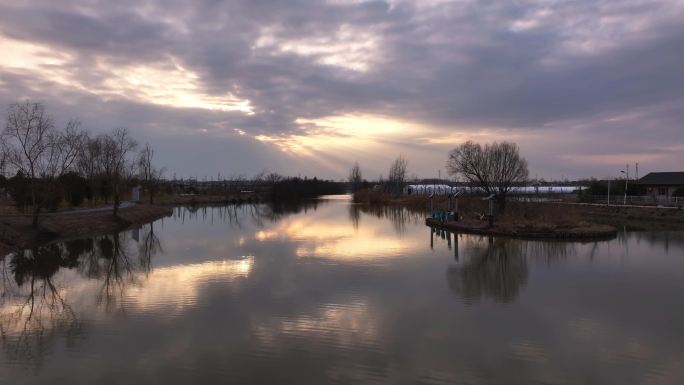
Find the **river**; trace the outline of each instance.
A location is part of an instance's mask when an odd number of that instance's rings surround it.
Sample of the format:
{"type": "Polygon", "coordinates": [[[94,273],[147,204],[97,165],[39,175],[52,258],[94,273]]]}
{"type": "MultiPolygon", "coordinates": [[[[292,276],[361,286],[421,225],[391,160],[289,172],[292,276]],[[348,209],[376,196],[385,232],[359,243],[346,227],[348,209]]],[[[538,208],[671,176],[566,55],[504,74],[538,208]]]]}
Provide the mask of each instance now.
{"type": "Polygon", "coordinates": [[[0,332],[0,384],[313,384],[346,383],[435,384],[684,384],[684,232],[621,232],[615,240],[583,243],[541,242],[434,232],[424,225],[424,214],[396,208],[361,209],[342,196],[287,206],[250,205],[192,209],[175,208],[173,215],[131,231],[53,244],[4,257],[1,261],[0,332]]]}

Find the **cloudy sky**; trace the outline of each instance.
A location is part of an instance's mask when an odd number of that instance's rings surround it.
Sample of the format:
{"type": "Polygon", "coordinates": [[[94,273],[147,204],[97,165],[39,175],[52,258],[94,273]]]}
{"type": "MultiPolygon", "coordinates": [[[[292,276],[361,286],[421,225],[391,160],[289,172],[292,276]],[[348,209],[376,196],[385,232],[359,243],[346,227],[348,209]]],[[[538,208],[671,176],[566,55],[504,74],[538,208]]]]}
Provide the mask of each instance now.
{"type": "Polygon", "coordinates": [[[516,141],[529,162],[531,175],[549,178],[616,175],[628,163],[640,162],[640,173],[657,170],[684,171],[684,0],[542,0],[492,1],[397,0],[375,1],[347,0],[308,1],[300,0],[108,0],[0,0],[0,106],[28,98],[45,103],[58,122],[75,117],[96,134],[121,126],[129,127],[141,142],[148,141],[156,148],[159,162],[179,176],[252,175],[262,170],[338,178],[346,175],[353,161],[359,161],[366,178],[386,174],[391,160],[401,153],[408,159],[411,174],[430,177],[443,170],[448,149],[468,139],[482,142],[501,140],[516,141]]]}

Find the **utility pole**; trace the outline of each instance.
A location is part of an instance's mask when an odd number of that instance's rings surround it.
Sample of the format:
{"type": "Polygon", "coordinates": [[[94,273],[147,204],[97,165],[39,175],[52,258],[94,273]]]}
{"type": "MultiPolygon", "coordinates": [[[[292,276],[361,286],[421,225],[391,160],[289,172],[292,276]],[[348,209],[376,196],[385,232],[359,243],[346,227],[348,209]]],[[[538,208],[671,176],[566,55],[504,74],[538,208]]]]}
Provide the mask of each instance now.
{"type": "Polygon", "coordinates": [[[636,165],[635,176],[635,181],[639,179],[639,164],[637,161],[636,165]]]}
{"type": "Polygon", "coordinates": [[[610,193],[611,181],[609,178],[608,183],[608,190],[607,205],[610,205],[610,193]]]}
{"type": "Polygon", "coordinates": [[[629,172],[629,164],[626,164],[626,173],[625,188],[625,192],[624,197],[625,195],[624,201],[624,205],[626,205],[626,201],[628,190],[629,172]]]}
{"type": "Polygon", "coordinates": [[[619,171],[625,175],[625,188],[623,201],[623,205],[626,205],[627,192],[628,182],[628,165],[626,165],[626,170],[619,171]]]}

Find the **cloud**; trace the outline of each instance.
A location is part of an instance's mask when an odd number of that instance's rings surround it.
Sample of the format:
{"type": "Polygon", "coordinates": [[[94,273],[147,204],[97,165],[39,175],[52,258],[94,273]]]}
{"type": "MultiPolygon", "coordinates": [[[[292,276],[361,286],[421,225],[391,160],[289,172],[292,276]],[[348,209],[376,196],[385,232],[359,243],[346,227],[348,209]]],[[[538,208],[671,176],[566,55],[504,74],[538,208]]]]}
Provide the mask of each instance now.
{"type": "MultiPolygon", "coordinates": [[[[247,1],[124,1],[118,2],[29,0],[19,4],[0,1],[0,46],[5,54],[0,59],[0,102],[5,105],[22,97],[45,101],[57,116],[76,117],[99,129],[127,125],[153,142],[169,143],[168,148],[182,147],[177,139],[200,134],[215,146],[226,146],[223,154],[212,158],[212,167],[229,176],[250,169],[275,169],[273,159],[281,159],[279,171],[298,175],[302,163],[310,165],[306,172],[340,178],[355,159],[363,160],[370,174],[383,173],[388,159],[404,152],[414,173],[432,175],[443,163],[449,147],[462,140],[517,140],[529,159],[532,172],[550,176],[587,176],[610,171],[600,162],[567,162],[578,154],[610,156],[630,163],[642,158],[646,169],[676,169],[677,152],[663,152],[662,148],[684,145],[684,130],[677,126],[684,94],[684,23],[680,1],[648,0],[552,2],[426,1],[247,1]],[[373,123],[379,117],[393,123],[417,128],[409,133],[387,132],[373,123]],[[252,150],[236,163],[230,153],[245,146],[252,150]],[[344,128],[317,123],[344,120],[344,128]],[[311,166],[311,155],[321,161],[311,166]]],[[[160,148],[161,161],[177,166],[179,173],[200,175],[206,168],[206,156],[176,160],[177,154],[160,148]]],[[[203,140],[196,137],[194,146],[187,152],[201,152],[203,140]]]]}

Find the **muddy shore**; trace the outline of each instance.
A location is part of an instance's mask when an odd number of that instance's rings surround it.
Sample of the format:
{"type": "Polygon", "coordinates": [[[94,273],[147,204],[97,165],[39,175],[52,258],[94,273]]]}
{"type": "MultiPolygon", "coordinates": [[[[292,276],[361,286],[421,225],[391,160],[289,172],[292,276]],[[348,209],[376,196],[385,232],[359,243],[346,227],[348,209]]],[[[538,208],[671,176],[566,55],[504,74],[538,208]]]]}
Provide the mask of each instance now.
{"type": "Polygon", "coordinates": [[[18,215],[9,215],[0,217],[0,256],[5,255],[17,249],[28,248],[45,243],[57,240],[111,233],[150,222],[165,216],[171,215],[172,211],[171,207],[139,204],[133,207],[120,209],[116,217],[109,211],[80,213],[66,212],[41,214],[38,230],[32,229],[30,217],[18,215]]]}
{"type": "Polygon", "coordinates": [[[582,240],[611,239],[617,235],[617,230],[614,226],[602,224],[588,223],[580,223],[575,226],[559,226],[549,223],[542,223],[535,225],[528,223],[521,223],[512,226],[507,223],[502,225],[496,224],[490,227],[487,222],[472,220],[466,220],[450,222],[443,222],[430,218],[426,218],[426,225],[432,227],[450,231],[475,234],[495,236],[505,236],[526,239],[572,240],[582,240]]]}

